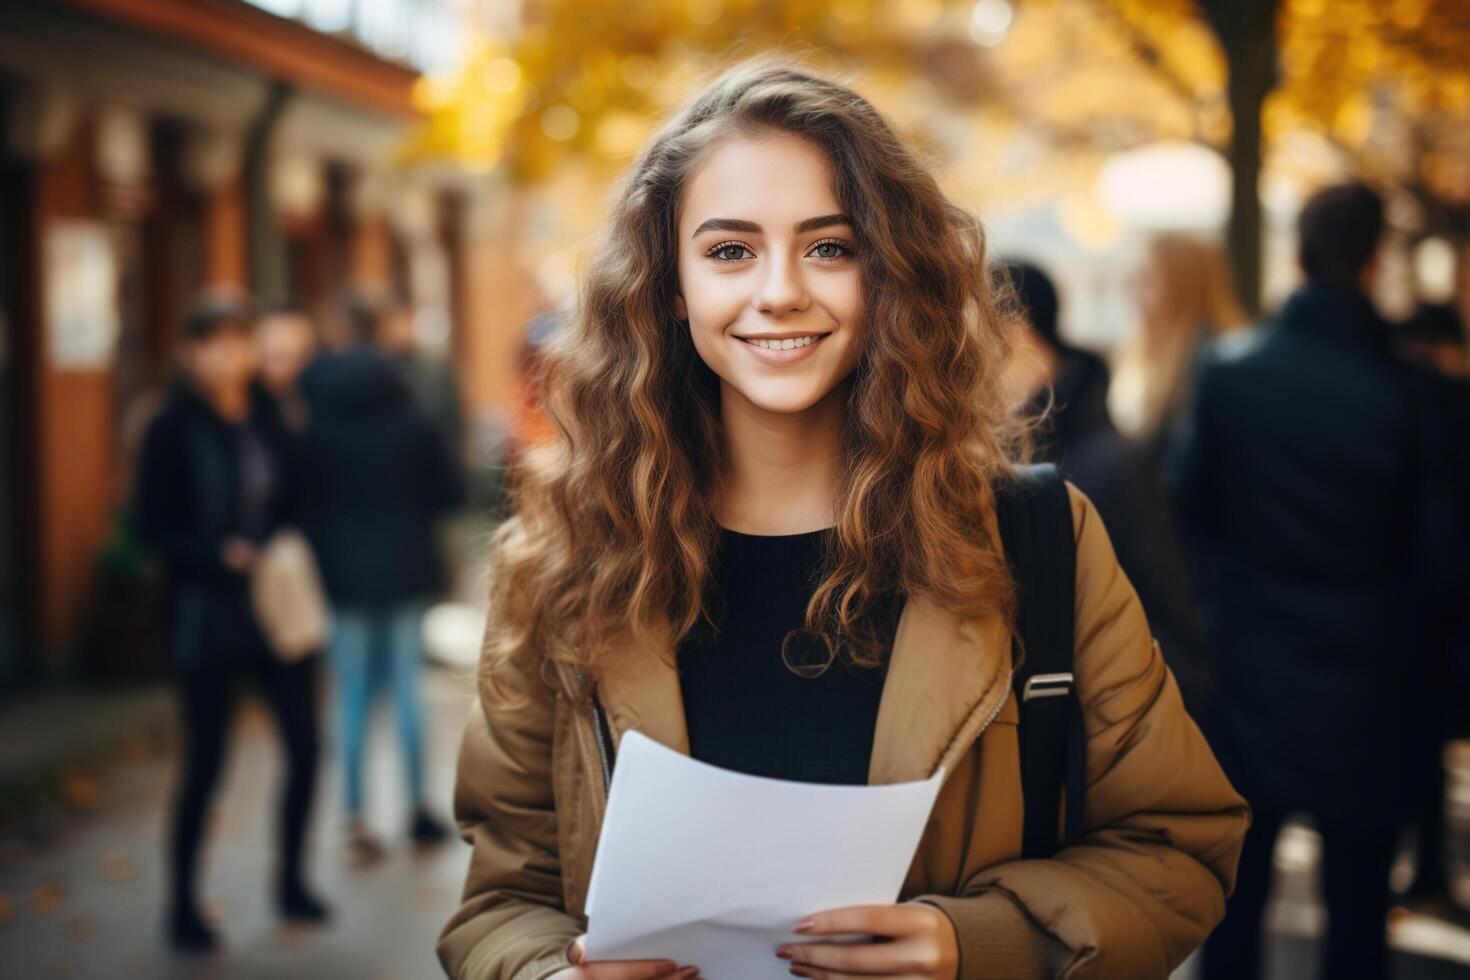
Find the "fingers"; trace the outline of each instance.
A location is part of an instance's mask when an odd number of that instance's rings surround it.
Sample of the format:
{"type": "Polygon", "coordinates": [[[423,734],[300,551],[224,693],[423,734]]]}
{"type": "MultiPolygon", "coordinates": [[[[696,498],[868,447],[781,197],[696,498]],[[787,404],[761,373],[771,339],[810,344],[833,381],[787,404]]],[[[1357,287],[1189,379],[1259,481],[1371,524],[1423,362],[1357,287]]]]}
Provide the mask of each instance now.
{"type": "Polygon", "coordinates": [[[937,910],[917,903],[887,906],[859,906],[828,911],[811,917],[794,927],[803,936],[867,934],[876,937],[875,943],[798,942],[785,944],[777,950],[777,955],[790,961],[792,974],[823,979],[853,976],[917,977],[953,976],[951,942],[943,933],[948,920],[937,910]]]}
{"type": "Polygon", "coordinates": [[[914,906],[894,905],[881,906],[855,906],[831,910],[811,916],[796,925],[794,931],[802,935],[813,936],[853,933],[887,936],[899,936],[914,930],[923,914],[916,915],[914,906]]]}
{"type": "Polygon", "coordinates": [[[585,963],[578,967],[578,976],[584,980],[692,980],[700,973],[697,966],[680,966],[669,960],[621,961],[608,960],[585,963]]]}
{"type": "Polygon", "coordinates": [[[681,966],[671,960],[616,961],[612,960],[587,963],[584,937],[578,937],[568,951],[568,962],[579,968],[574,975],[585,980],[691,980],[698,975],[698,966],[681,966]]]}
{"type": "Polygon", "coordinates": [[[896,943],[868,944],[803,943],[784,946],[778,954],[791,963],[791,972],[796,975],[817,976],[825,973],[839,975],[896,977],[910,975],[932,976],[939,965],[939,956],[931,945],[911,940],[896,943]]]}
{"type": "MultiPolygon", "coordinates": [[[[865,973],[852,973],[832,971],[810,966],[792,966],[790,971],[792,975],[811,978],[815,980],[865,980],[876,975],[865,973]]],[[[932,974],[879,974],[887,980],[931,980],[932,974]]]]}

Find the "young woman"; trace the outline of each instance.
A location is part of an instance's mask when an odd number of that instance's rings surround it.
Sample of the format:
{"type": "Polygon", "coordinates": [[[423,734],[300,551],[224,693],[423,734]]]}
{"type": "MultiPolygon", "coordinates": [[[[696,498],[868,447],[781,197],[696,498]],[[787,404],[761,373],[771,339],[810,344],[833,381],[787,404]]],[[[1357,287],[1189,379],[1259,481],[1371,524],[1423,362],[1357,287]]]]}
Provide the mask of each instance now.
{"type": "Polygon", "coordinates": [[[941,764],[950,772],[896,905],[813,911],[791,945],[772,950],[772,975],[929,977],[1166,976],[1221,918],[1248,814],[1190,720],[1090,503],[1072,491],[1077,563],[1075,668],[1085,710],[1087,741],[1086,839],[1049,860],[1023,861],[1016,701],[1010,697],[1014,589],[998,541],[993,488],[1011,473],[996,374],[1005,351],[987,284],[980,226],[954,205],[871,105],[845,88],[794,69],[756,64],[725,73],[653,139],[631,171],[586,281],[577,319],[550,351],[545,391],[558,440],[527,460],[511,519],[496,532],[483,687],[461,745],[456,804],[462,832],[474,848],[463,904],[444,929],[437,950],[449,975],[477,980],[608,980],[697,974],[697,962],[588,962],[578,937],[604,807],[604,760],[630,729],[711,763],[777,778],[879,784],[927,778],[941,764]],[[892,940],[853,947],[821,940],[822,936],[859,931],[892,940]]]}

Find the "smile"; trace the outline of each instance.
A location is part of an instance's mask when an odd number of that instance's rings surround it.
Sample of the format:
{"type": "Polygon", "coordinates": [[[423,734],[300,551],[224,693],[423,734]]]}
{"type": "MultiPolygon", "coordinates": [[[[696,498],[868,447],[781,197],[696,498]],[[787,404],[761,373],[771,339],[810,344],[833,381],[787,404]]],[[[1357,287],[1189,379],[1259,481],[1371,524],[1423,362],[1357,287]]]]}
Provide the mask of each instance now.
{"type": "Polygon", "coordinates": [[[808,345],[819,340],[821,335],[812,335],[802,337],[778,339],[748,338],[741,338],[754,345],[768,349],[792,349],[808,345]]]}
{"type": "Polygon", "coordinates": [[[758,360],[770,364],[787,364],[807,358],[827,335],[822,333],[795,337],[777,338],[735,338],[742,342],[758,360]]]}

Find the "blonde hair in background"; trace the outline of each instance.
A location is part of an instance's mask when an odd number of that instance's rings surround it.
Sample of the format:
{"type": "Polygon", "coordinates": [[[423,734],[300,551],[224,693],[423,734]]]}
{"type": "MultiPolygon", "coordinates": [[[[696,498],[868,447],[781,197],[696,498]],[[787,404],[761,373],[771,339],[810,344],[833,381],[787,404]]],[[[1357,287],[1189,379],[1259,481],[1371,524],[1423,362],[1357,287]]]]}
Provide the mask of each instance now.
{"type": "Polygon", "coordinates": [[[1195,358],[1202,342],[1245,327],[1246,319],[1234,292],[1224,255],[1214,243],[1183,234],[1169,233],[1155,236],[1147,247],[1143,275],[1152,277],[1153,301],[1141,304],[1139,327],[1120,349],[1108,398],[1109,411],[1117,427],[1132,438],[1150,440],[1166,427],[1188,401],[1195,358]]]}

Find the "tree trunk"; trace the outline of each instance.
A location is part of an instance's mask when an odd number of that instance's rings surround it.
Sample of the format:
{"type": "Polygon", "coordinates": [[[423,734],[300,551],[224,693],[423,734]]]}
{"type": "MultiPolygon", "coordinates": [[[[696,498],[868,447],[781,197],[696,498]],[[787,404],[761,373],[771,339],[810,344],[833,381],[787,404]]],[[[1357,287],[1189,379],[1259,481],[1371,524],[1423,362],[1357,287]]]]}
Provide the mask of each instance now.
{"type": "Polygon", "coordinates": [[[1259,189],[1262,154],[1261,112],[1265,100],[1277,83],[1277,56],[1276,25],[1278,0],[1202,0],[1201,6],[1222,47],[1228,70],[1227,96],[1232,118],[1232,132],[1227,159],[1232,173],[1232,201],[1227,232],[1227,245],[1239,297],[1250,316],[1259,313],[1261,303],[1262,217],[1259,189]]]}

